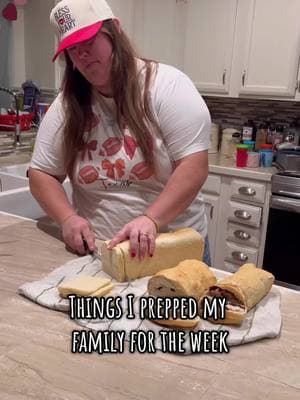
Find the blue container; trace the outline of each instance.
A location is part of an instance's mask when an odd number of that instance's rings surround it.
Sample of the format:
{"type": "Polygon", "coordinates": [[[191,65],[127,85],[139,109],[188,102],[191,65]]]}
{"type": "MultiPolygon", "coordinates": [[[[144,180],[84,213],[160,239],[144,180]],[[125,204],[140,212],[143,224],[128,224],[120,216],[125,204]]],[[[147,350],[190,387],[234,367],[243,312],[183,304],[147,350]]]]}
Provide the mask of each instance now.
{"type": "Polygon", "coordinates": [[[249,152],[250,151],[254,151],[255,147],[255,141],[249,140],[245,140],[244,139],[243,144],[248,145],[249,152]]]}
{"type": "Polygon", "coordinates": [[[264,149],[259,151],[261,156],[261,166],[264,167],[270,167],[272,166],[273,158],[273,152],[272,150],[264,149]]]}

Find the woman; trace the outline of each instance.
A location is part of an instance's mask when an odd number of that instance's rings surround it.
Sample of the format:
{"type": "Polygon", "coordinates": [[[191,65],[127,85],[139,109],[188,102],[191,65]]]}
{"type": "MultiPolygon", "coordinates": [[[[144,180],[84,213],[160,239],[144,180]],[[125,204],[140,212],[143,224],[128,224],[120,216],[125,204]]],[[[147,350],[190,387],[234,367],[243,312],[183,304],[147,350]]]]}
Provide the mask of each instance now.
{"type": "MultiPolygon", "coordinates": [[[[61,225],[64,240],[74,250],[81,254],[95,250],[95,238],[110,240],[109,248],[126,239],[130,240],[131,256],[141,258],[154,255],[156,233],[185,226],[194,228],[206,238],[207,225],[203,200],[199,192],[208,174],[208,159],[207,150],[209,146],[210,118],[206,105],[188,77],[180,71],[172,67],[136,57],[134,50],[105,0],[61,0],[52,11],[50,19],[59,37],[59,46],[54,58],[64,56],[66,64],[62,90],[49,109],[40,126],[29,173],[31,192],[48,215],[61,225]],[[61,184],[67,176],[71,179],[73,190],[73,205],[69,202],[61,184]]],[[[206,260],[209,264],[208,244],[206,239],[206,260]]]]}

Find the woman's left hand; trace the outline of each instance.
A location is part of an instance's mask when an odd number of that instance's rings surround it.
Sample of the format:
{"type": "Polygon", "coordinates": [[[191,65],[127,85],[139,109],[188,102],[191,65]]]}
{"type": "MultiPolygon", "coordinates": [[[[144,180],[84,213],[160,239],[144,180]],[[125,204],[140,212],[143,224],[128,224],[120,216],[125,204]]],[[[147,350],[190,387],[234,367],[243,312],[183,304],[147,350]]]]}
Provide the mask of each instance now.
{"type": "Polygon", "coordinates": [[[132,258],[136,257],[140,260],[147,256],[152,257],[154,253],[155,247],[155,239],[157,234],[156,227],[154,223],[151,219],[146,216],[141,216],[134,219],[123,227],[112,239],[106,248],[111,249],[116,245],[121,242],[128,239],[130,240],[130,252],[132,258]]]}

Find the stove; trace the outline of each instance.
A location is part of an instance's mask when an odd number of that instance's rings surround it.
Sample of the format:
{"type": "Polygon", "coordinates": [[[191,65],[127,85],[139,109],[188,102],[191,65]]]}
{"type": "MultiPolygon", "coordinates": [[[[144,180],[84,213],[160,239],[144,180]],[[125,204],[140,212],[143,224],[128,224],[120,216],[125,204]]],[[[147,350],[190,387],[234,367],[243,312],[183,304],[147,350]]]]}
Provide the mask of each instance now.
{"type": "Polygon", "coordinates": [[[280,172],[272,177],[270,207],[264,254],[263,268],[273,273],[277,284],[289,287],[300,291],[300,151],[296,150],[292,150],[278,151],[275,165],[279,166],[280,172]]]}

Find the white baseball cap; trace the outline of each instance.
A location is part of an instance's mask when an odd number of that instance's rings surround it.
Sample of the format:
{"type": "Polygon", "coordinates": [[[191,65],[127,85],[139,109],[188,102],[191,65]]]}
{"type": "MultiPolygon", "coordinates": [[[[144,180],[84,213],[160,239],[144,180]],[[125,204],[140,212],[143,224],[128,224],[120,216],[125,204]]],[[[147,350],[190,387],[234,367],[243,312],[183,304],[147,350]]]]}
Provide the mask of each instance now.
{"type": "Polygon", "coordinates": [[[111,9],[105,0],[61,0],[52,10],[50,16],[50,22],[54,27],[59,40],[59,44],[53,59],[54,62],[58,55],[66,49],[79,43],[90,39],[97,34],[105,20],[115,18],[111,9]]]}

